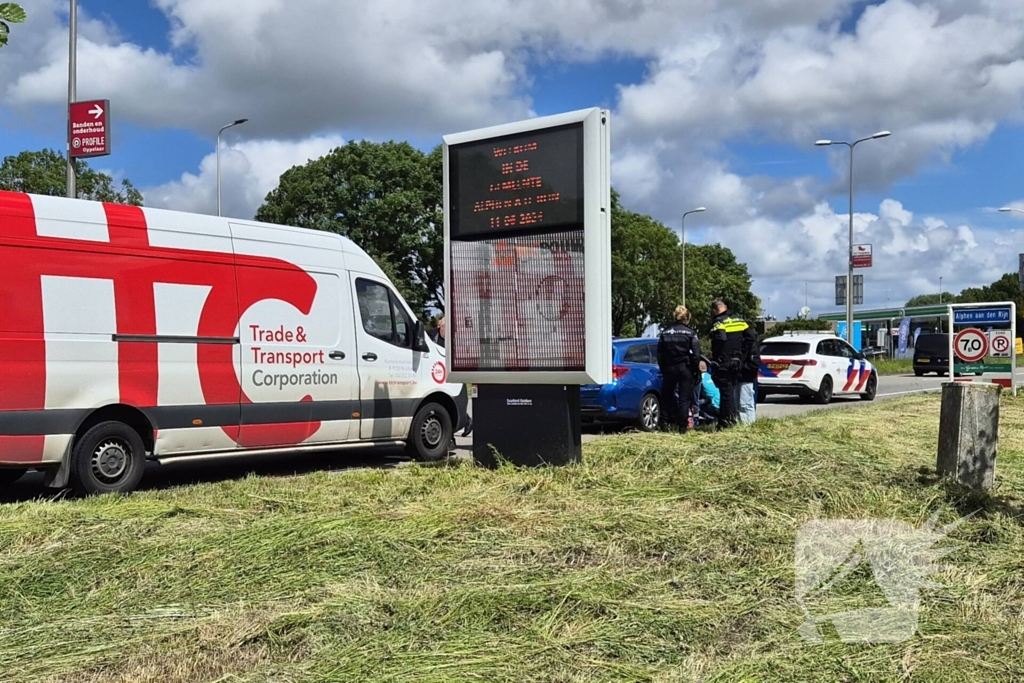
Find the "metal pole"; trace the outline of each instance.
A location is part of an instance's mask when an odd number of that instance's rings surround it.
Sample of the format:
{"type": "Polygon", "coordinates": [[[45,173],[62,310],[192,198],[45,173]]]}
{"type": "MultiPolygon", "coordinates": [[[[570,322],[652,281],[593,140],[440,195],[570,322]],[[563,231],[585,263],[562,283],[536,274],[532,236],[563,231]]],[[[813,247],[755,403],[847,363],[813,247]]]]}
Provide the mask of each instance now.
{"type": "Polygon", "coordinates": [[[246,118],[237,120],[221,127],[218,131],[216,141],[216,183],[217,205],[217,215],[221,217],[221,182],[220,163],[221,141],[221,134],[227,129],[244,123],[249,120],[246,118]]]}
{"type": "Polygon", "coordinates": [[[216,142],[216,183],[217,205],[217,216],[220,217],[222,215],[221,210],[221,175],[220,168],[221,134],[225,128],[221,128],[218,132],[216,142]]]}
{"type": "Polygon", "coordinates": [[[941,305],[943,302],[943,288],[942,283],[943,279],[941,275],[939,278],[940,291],[939,294],[939,304],[941,305]]]}
{"type": "Polygon", "coordinates": [[[847,340],[852,346],[856,346],[853,341],[853,261],[852,257],[853,243],[853,157],[855,142],[854,145],[849,145],[850,149],[849,170],[849,235],[848,258],[847,297],[847,340]]]}
{"type": "Polygon", "coordinates": [[[685,263],[685,219],[686,213],[684,213],[681,222],[681,238],[682,260],[682,298],[681,303],[684,307],[686,304],[686,286],[685,263]]]}
{"type": "Polygon", "coordinates": [[[67,134],[67,189],[67,197],[72,198],[77,197],[76,184],[76,163],[71,154],[71,133],[70,106],[77,99],[76,74],[77,69],[76,60],[77,16],[77,0],[70,0],[69,27],[69,68],[68,91],[67,134]]]}

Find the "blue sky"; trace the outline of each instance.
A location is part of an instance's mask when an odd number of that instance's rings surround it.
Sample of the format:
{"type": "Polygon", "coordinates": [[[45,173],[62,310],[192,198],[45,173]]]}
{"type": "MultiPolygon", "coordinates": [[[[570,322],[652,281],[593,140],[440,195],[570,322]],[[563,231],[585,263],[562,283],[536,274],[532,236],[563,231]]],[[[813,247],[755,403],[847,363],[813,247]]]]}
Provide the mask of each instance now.
{"type": "MultiPolygon", "coordinates": [[[[757,293],[782,317],[802,306],[808,280],[812,310],[831,310],[832,276],[843,271],[847,204],[845,148],[815,148],[818,137],[847,139],[890,128],[894,136],[857,147],[856,240],[875,244],[876,267],[865,273],[869,306],[933,290],[941,274],[950,289],[986,283],[1015,268],[1023,222],[991,209],[1024,200],[1024,2],[1003,0],[984,3],[930,0],[656,0],[640,5],[623,0],[581,0],[570,8],[525,0],[513,7],[481,1],[469,17],[456,0],[362,3],[346,0],[260,0],[239,13],[235,0],[80,0],[79,99],[111,99],[114,154],[89,162],[143,188],[148,205],[212,213],[214,136],[219,125],[242,116],[252,121],[225,134],[224,173],[225,214],[250,217],[281,172],[350,139],[403,139],[430,149],[444,133],[598,105],[613,111],[613,182],[627,205],[677,227],[679,214],[701,204],[709,211],[688,221],[688,239],[726,243],[751,267],[757,293]]],[[[0,57],[0,154],[64,145],[63,101],[66,95],[66,2],[40,0],[26,3],[30,21],[18,26],[0,57]]]]}

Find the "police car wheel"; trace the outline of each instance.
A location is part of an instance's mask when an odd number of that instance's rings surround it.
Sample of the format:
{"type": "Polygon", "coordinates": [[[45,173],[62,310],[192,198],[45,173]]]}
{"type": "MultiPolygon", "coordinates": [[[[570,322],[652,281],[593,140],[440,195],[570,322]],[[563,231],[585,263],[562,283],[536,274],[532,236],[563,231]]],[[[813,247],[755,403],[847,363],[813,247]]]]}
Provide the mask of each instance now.
{"type": "Polygon", "coordinates": [[[139,434],[128,425],[115,421],[107,421],[92,427],[81,438],[76,440],[71,459],[71,483],[74,490],[81,495],[112,493],[127,493],[135,489],[142,478],[145,467],[145,447],[139,434]]]}
{"type": "Polygon", "coordinates": [[[757,394],[757,398],[756,399],[757,403],[764,403],[767,397],[768,397],[768,393],[763,390],[759,390],[757,394]]]}
{"type": "Polygon", "coordinates": [[[861,399],[867,401],[873,401],[877,392],[877,380],[876,376],[873,372],[868,380],[865,392],[861,394],[861,399]]]}
{"type": "Polygon", "coordinates": [[[0,471],[0,486],[5,486],[13,484],[17,481],[27,472],[27,468],[2,468],[0,471]]]}
{"type": "Polygon", "coordinates": [[[828,404],[831,400],[833,392],[833,385],[831,377],[825,376],[822,380],[818,391],[814,396],[815,402],[823,405],[828,404]]]}
{"type": "Polygon", "coordinates": [[[450,415],[443,407],[436,403],[428,403],[421,407],[413,420],[407,447],[410,456],[418,460],[428,462],[435,462],[447,457],[454,434],[450,415]]]}

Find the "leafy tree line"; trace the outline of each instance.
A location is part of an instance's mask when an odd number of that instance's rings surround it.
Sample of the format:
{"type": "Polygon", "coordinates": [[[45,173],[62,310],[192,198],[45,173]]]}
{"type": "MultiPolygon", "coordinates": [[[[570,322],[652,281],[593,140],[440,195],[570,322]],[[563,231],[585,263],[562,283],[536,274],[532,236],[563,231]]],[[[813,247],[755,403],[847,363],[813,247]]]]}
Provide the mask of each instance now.
{"type": "MultiPolygon", "coordinates": [[[[64,155],[53,150],[45,149],[37,152],[27,151],[14,156],[6,156],[0,166],[0,189],[52,196],[66,196],[67,163],[64,155]]],[[[125,178],[118,187],[110,176],[91,169],[85,161],[79,160],[77,164],[76,187],[79,198],[97,201],[142,206],[144,196],[125,178]]]]}
{"type": "MultiPolygon", "coordinates": [[[[423,312],[431,308],[444,309],[443,236],[443,159],[440,145],[427,154],[404,142],[375,143],[361,140],[338,147],[323,157],[286,171],[256,214],[257,220],[335,232],[351,238],[379,262],[410,304],[423,312]]],[[[677,234],[651,217],[624,209],[617,193],[613,193],[611,233],[612,251],[612,310],[614,336],[641,335],[647,327],[671,322],[674,309],[681,301],[681,249],[677,234]]],[[[698,330],[707,331],[711,323],[710,301],[721,296],[736,313],[751,318],[759,312],[759,301],[751,292],[751,279],[745,264],[738,263],[730,250],[719,245],[687,245],[687,302],[698,330]]]]}

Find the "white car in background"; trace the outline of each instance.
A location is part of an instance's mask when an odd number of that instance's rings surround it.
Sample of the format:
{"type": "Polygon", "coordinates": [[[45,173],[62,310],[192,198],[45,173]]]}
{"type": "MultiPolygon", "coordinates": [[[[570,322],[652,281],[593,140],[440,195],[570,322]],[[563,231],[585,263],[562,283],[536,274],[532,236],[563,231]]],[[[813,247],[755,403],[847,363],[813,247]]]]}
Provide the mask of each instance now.
{"type": "Polygon", "coordinates": [[[864,400],[874,400],[877,389],[877,372],[871,362],[844,340],[829,333],[794,333],[766,339],[760,344],[761,364],[758,376],[758,402],[773,394],[797,395],[827,405],[834,396],[858,396],[864,400]]]}

